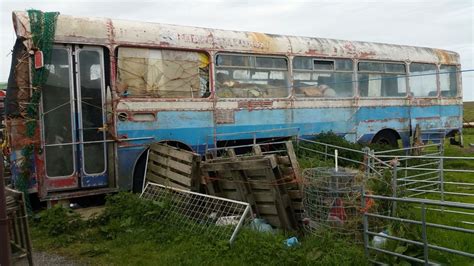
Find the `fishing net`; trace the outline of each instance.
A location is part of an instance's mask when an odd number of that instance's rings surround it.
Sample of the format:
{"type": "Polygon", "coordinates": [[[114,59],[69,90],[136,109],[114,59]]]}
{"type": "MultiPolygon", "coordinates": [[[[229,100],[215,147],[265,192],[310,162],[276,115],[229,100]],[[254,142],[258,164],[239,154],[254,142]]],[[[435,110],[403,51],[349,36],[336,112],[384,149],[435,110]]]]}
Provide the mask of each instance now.
{"type": "MultiPolygon", "coordinates": [[[[32,43],[31,51],[41,51],[43,55],[43,64],[48,64],[51,60],[51,56],[53,47],[56,23],[58,12],[44,12],[32,9],[28,11],[30,23],[32,43]]],[[[23,88],[29,90],[27,93],[31,95],[25,111],[21,113],[26,123],[25,137],[33,139],[37,130],[38,118],[38,108],[41,97],[41,88],[47,79],[49,71],[45,67],[37,68],[32,63],[31,74],[32,74],[31,87],[23,88]]],[[[19,189],[25,193],[25,198],[28,199],[27,194],[31,178],[34,172],[33,157],[35,150],[34,142],[30,140],[29,144],[24,146],[21,153],[22,159],[20,166],[20,175],[15,181],[15,187],[19,189]]]]}

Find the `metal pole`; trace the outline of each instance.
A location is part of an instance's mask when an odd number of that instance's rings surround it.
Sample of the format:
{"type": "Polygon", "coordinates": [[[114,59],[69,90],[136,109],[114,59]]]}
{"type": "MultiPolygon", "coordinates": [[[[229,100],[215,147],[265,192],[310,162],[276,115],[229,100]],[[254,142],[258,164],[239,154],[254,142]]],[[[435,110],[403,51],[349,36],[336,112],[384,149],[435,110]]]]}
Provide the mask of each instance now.
{"type": "MultiPolygon", "coordinates": [[[[439,176],[441,195],[441,201],[444,201],[444,161],[443,157],[441,157],[439,160],[439,176]]],[[[444,155],[444,148],[442,144],[440,147],[440,156],[442,156],[444,155]]]]}
{"type": "Polygon", "coordinates": [[[367,210],[365,210],[366,205],[365,188],[364,190],[365,183],[362,187],[361,199],[362,209],[363,211],[364,209],[363,218],[363,231],[364,249],[365,255],[368,260],[369,258],[369,251],[368,247],[369,243],[368,234],[369,229],[368,228],[368,218],[366,214],[367,210]]]}
{"type": "Polygon", "coordinates": [[[424,263],[425,265],[429,265],[428,253],[429,251],[427,236],[426,223],[426,208],[424,203],[422,203],[421,206],[421,216],[422,236],[424,252],[423,253],[424,259],[424,263]]]}
{"type": "MultiPolygon", "coordinates": [[[[392,183],[392,197],[396,198],[397,196],[397,171],[398,171],[397,167],[398,163],[398,159],[396,157],[393,162],[393,166],[392,183]]],[[[392,214],[394,217],[396,213],[397,203],[398,202],[394,201],[392,207],[392,214]]]]}
{"type": "Polygon", "coordinates": [[[7,221],[6,204],[5,183],[4,176],[4,168],[3,153],[4,152],[0,151],[0,265],[11,265],[11,249],[9,235],[8,225],[7,221]]]}

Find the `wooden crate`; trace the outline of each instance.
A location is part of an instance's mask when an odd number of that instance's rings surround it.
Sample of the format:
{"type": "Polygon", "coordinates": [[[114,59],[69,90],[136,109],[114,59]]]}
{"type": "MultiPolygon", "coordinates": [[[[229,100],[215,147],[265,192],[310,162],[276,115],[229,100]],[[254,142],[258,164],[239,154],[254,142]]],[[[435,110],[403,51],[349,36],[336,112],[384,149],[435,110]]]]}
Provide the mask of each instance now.
{"type": "Polygon", "coordinates": [[[233,156],[230,151],[231,157],[212,159],[203,163],[201,168],[205,177],[205,181],[209,193],[218,196],[241,201],[248,202],[252,207],[254,214],[265,219],[273,226],[290,230],[296,229],[297,225],[290,198],[285,185],[280,184],[283,177],[278,166],[276,155],[269,155],[265,156],[261,155],[240,157],[233,156]]]}
{"type": "MultiPolygon", "coordinates": [[[[276,156],[278,168],[280,169],[283,181],[280,182],[285,186],[291,201],[291,204],[295,214],[297,221],[301,223],[302,219],[305,218],[303,204],[303,186],[300,169],[292,142],[290,141],[286,141],[284,142],[280,142],[276,144],[270,143],[265,143],[257,144],[252,147],[252,152],[241,155],[236,155],[234,149],[230,148],[226,150],[225,157],[233,157],[244,158],[250,156],[260,156],[272,154],[276,156]]],[[[211,154],[206,158],[212,158],[211,154]]]]}
{"type": "Polygon", "coordinates": [[[6,188],[6,203],[7,221],[9,232],[11,246],[12,258],[15,261],[20,260],[26,257],[29,265],[33,265],[32,248],[28,220],[28,216],[25,202],[24,193],[8,188],[6,188]]]}
{"type": "Polygon", "coordinates": [[[147,163],[146,180],[156,183],[181,189],[197,191],[199,187],[200,168],[200,155],[192,152],[176,148],[165,144],[155,143],[150,146],[149,154],[147,163]]]}

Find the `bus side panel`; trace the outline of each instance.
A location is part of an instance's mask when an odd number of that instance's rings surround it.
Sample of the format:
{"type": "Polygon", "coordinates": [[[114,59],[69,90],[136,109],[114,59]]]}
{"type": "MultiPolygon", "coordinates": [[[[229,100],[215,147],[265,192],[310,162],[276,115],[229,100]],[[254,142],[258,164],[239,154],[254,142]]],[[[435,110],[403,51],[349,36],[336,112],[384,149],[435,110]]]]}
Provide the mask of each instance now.
{"type": "Polygon", "coordinates": [[[463,121],[462,117],[463,113],[463,106],[461,105],[446,105],[440,107],[440,112],[443,126],[448,129],[456,129],[461,130],[462,128],[463,121]]]}
{"type": "Polygon", "coordinates": [[[134,168],[138,158],[150,143],[165,141],[173,141],[182,143],[190,147],[197,152],[204,152],[206,145],[206,141],[212,144],[213,128],[213,116],[211,111],[159,111],[154,113],[156,118],[154,121],[117,121],[118,134],[119,138],[153,138],[147,140],[129,141],[125,141],[119,144],[118,156],[119,174],[119,187],[123,189],[130,189],[132,184],[134,168]]]}
{"type": "Polygon", "coordinates": [[[438,134],[442,133],[446,134],[453,130],[462,130],[462,106],[458,105],[434,105],[432,106],[419,106],[411,107],[411,119],[413,129],[417,124],[420,125],[423,139],[433,139],[443,137],[438,134]],[[422,133],[425,131],[425,134],[422,133]]]}
{"type": "Polygon", "coordinates": [[[134,169],[136,163],[139,157],[146,149],[147,145],[145,144],[128,143],[124,144],[118,146],[118,187],[122,190],[130,190],[132,189],[134,169]]]}
{"type": "Polygon", "coordinates": [[[345,134],[350,133],[353,129],[352,108],[303,108],[299,109],[289,109],[247,110],[247,109],[235,111],[235,123],[232,124],[216,125],[217,140],[250,139],[254,137],[261,138],[284,137],[298,135],[313,135],[318,133],[331,131],[340,134],[345,134]]]}
{"type": "Polygon", "coordinates": [[[378,132],[384,129],[392,129],[399,133],[403,140],[406,142],[410,131],[410,112],[409,107],[401,106],[387,106],[385,107],[379,106],[377,107],[360,107],[356,115],[357,123],[357,140],[361,143],[369,143],[378,132]]]}

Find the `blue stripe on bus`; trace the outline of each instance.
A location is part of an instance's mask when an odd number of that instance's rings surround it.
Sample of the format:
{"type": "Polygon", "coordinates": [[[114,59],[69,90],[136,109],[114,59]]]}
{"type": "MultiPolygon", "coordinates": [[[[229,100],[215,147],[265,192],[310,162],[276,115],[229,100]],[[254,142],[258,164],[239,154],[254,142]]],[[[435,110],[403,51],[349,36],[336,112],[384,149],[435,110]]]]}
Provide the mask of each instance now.
{"type": "Polygon", "coordinates": [[[376,133],[383,128],[390,128],[402,132],[409,131],[411,122],[420,124],[423,128],[455,128],[460,127],[461,106],[432,106],[420,107],[397,106],[393,107],[330,108],[281,109],[271,110],[235,110],[235,123],[229,124],[219,124],[213,129],[213,115],[211,111],[161,111],[157,113],[157,120],[152,122],[119,122],[118,129],[120,135],[126,134],[129,138],[148,137],[154,137],[156,141],[163,140],[171,140],[180,141],[191,146],[205,145],[207,143],[213,143],[213,134],[217,133],[217,140],[246,139],[253,138],[254,134],[245,132],[256,132],[255,137],[259,138],[295,135],[308,135],[325,131],[330,131],[343,134],[353,134],[359,136],[376,133]],[[267,131],[278,129],[280,131],[267,131]]]}

